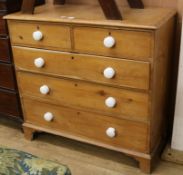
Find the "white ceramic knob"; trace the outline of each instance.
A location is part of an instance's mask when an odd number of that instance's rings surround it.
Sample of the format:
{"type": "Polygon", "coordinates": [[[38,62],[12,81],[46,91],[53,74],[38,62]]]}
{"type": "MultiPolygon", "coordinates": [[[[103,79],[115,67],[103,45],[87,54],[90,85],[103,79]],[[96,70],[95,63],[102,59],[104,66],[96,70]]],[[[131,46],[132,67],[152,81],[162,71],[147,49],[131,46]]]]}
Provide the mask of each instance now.
{"type": "Polygon", "coordinates": [[[39,41],[42,40],[43,36],[42,32],[40,31],[36,31],[34,32],[33,33],[33,38],[35,41],[39,41]]]}
{"type": "Polygon", "coordinates": [[[50,112],[48,112],[44,114],[44,118],[46,121],[51,122],[52,121],[54,117],[52,113],[50,112]]]}
{"type": "Polygon", "coordinates": [[[44,85],[40,87],[40,93],[44,95],[48,94],[50,91],[49,87],[46,85],[44,85]]]}
{"type": "Polygon", "coordinates": [[[111,67],[109,67],[105,69],[103,73],[105,78],[110,79],[112,79],[115,75],[115,70],[111,67]]]}
{"type": "Polygon", "coordinates": [[[114,38],[115,37],[109,36],[105,38],[104,39],[104,45],[106,48],[110,48],[114,47],[114,46],[116,42],[114,38]]]}
{"type": "Polygon", "coordinates": [[[110,108],[114,108],[115,107],[117,102],[116,103],[116,99],[112,97],[108,97],[105,101],[105,105],[110,108]]]}
{"type": "Polygon", "coordinates": [[[45,62],[43,58],[36,58],[34,61],[34,65],[38,68],[42,68],[44,66],[45,62]]]}
{"type": "Polygon", "coordinates": [[[116,129],[111,127],[106,130],[106,135],[111,138],[114,138],[116,135],[116,129]]]}

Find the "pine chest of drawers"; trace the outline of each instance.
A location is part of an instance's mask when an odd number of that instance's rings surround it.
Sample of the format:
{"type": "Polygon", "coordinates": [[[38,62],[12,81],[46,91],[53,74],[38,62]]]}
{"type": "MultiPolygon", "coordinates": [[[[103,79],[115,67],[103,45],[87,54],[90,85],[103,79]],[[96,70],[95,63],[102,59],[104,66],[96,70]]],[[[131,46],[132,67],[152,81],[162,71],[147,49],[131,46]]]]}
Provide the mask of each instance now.
{"type": "Polygon", "coordinates": [[[111,21],[105,20],[99,9],[95,7],[90,7],[88,11],[75,14],[77,7],[66,10],[60,6],[52,7],[45,6],[36,9],[35,15],[27,15],[19,13],[7,16],[15,65],[18,84],[25,121],[24,125],[25,138],[32,139],[33,133],[37,131],[43,131],[89,143],[124,153],[132,156],[139,161],[141,169],[145,172],[150,172],[152,161],[159,147],[163,137],[166,120],[166,98],[169,73],[169,66],[171,62],[171,55],[175,13],[167,9],[154,9],[134,10],[126,11],[125,21],[111,21]],[[98,10],[99,17],[94,20],[89,14],[93,13],[92,9],[98,10]],[[72,11],[75,18],[68,16],[72,11]]]}

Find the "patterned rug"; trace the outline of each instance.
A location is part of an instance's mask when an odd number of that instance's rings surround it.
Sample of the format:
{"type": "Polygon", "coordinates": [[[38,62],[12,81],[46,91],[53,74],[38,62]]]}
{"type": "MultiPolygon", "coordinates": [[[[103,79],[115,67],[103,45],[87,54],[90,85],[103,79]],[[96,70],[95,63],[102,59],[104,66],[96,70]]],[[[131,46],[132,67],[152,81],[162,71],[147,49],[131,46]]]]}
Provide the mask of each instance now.
{"type": "Polygon", "coordinates": [[[67,166],[61,165],[58,163],[39,158],[30,154],[20,151],[12,149],[5,148],[1,148],[0,146],[0,175],[71,175],[70,171],[67,166]]]}

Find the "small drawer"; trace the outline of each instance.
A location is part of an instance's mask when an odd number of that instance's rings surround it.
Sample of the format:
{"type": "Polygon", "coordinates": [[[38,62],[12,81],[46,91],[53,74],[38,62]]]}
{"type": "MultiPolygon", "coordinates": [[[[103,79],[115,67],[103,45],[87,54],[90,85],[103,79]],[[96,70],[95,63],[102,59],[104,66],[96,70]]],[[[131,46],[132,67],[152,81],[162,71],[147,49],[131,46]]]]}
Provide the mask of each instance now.
{"type": "Polygon", "coordinates": [[[0,35],[6,35],[7,33],[7,31],[6,20],[3,19],[3,15],[4,17],[5,13],[0,13],[0,35]]]}
{"type": "Polygon", "coordinates": [[[16,117],[20,117],[20,111],[19,98],[17,94],[13,92],[10,91],[0,90],[0,113],[2,114],[16,117]]]}
{"type": "Polygon", "coordinates": [[[63,79],[55,78],[29,73],[17,72],[18,78],[18,83],[20,91],[22,96],[31,96],[36,98],[40,98],[45,101],[49,103],[62,105],[64,106],[77,108],[95,112],[107,115],[115,116],[120,118],[131,119],[129,120],[149,121],[149,109],[148,111],[149,103],[149,99],[148,94],[137,92],[130,91],[117,88],[108,87],[96,84],[83,82],[84,81],[78,81],[63,79]]]}
{"type": "Polygon", "coordinates": [[[0,37],[0,61],[6,62],[10,62],[10,48],[9,37],[5,36],[7,37],[0,37]]]}
{"type": "Polygon", "coordinates": [[[22,102],[24,107],[25,121],[26,123],[30,123],[45,129],[49,129],[53,132],[60,132],[61,135],[73,138],[95,144],[100,145],[106,146],[108,145],[118,149],[122,149],[123,148],[143,152],[145,153],[148,152],[148,127],[146,124],[138,122],[133,122],[126,120],[116,119],[108,116],[100,115],[92,113],[67,108],[59,107],[55,105],[51,105],[42,103],[35,100],[27,99],[23,98],[22,102]]]}
{"type": "Polygon", "coordinates": [[[69,27],[58,24],[40,23],[42,22],[37,23],[19,22],[13,21],[9,21],[9,30],[11,38],[12,44],[15,45],[25,46],[32,47],[49,49],[56,50],[70,50],[71,48],[70,33],[70,29],[69,27]]]}
{"type": "Polygon", "coordinates": [[[78,79],[87,80],[100,83],[118,86],[133,87],[131,88],[145,89],[145,90],[149,89],[150,69],[149,63],[137,61],[132,61],[128,60],[111,58],[105,57],[94,56],[75,54],[69,54],[58,52],[35,49],[20,47],[13,47],[14,59],[16,67],[19,69],[49,74],[60,76],[68,77],[78,79]]]}
{"type": "Polygon", "coordinates": [[[153,43],[153,35],[151,32],[141,31],[120,30],[104,29],[96,28],[82,27],[75,27],[74,30],[74,50],[81,53],[87,53],[108,56],[123,58],[126,58],[138,60],[148,60],[152,57],[153,43]]]}
{"type": "Polygon", "coordinates": [[[13,90],[15,89],[15,85],[14,72],[13,67],[12,65],[0,63],[0,87],[9,89],[13,90]]]}

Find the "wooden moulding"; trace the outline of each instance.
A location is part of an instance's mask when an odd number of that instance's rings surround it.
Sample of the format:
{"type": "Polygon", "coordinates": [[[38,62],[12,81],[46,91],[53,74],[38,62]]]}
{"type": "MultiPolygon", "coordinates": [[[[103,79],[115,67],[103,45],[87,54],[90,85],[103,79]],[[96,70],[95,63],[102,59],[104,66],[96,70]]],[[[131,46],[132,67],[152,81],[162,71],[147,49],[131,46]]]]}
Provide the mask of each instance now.
{"type": "MultiPolygon", "coordinates": [[[[98,0],[101,7],[103,11],[103,12],[107,19],[114,20],[122,20],[123,18],[121,12],[120,12],[118,7],[115,1],[116,0],[98,0]]],[[[32,0],[26,1],[28,0],[23,0],[22,9],[22,11],[23,13],[32,14],[34,13],[34,9],[36,4],[36,0],[32,0]]],[[[128,2],[131,8],[144,8],[144,6],[142,0],[128,0],[128,2]]],[[[53,3],[56,4],[64,5],[66,2],[66,0],[54,0],[53,3]]]]}

